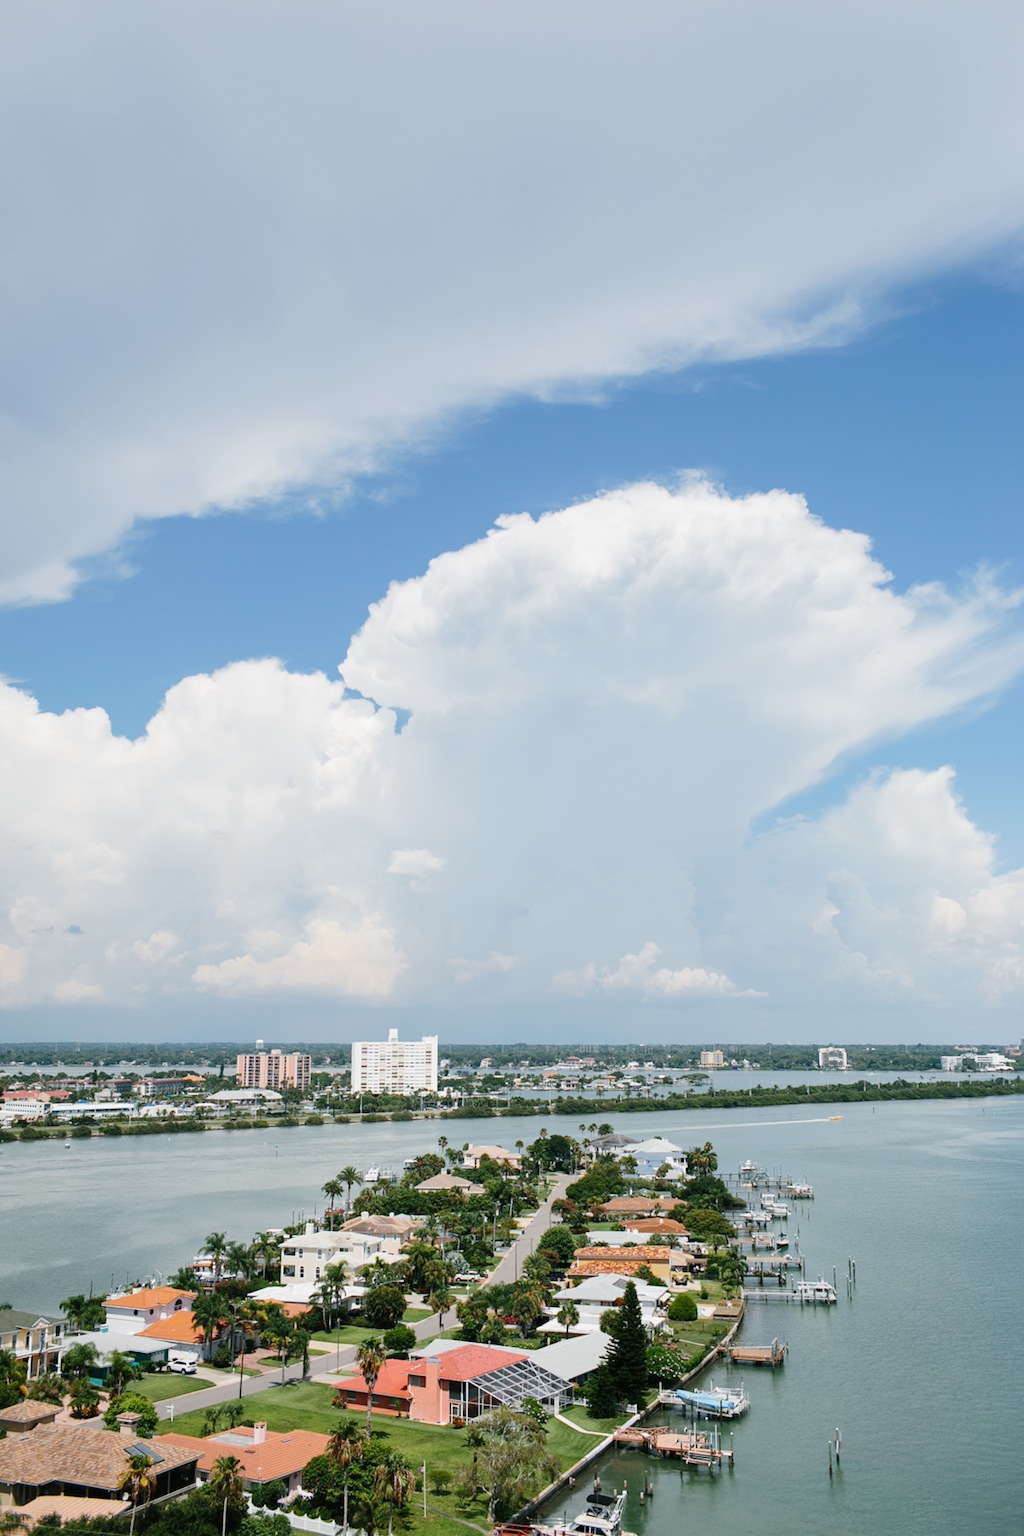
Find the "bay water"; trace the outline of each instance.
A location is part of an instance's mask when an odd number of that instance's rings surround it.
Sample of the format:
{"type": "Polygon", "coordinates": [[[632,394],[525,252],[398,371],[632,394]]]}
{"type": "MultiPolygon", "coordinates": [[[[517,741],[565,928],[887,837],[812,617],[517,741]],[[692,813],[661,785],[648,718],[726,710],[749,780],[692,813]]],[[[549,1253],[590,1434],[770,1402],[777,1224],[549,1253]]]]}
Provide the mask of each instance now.
{"type": "MultiPolygon", "coordinates": [[[[791,1203],[790,1236],[799,1243],[809,1278],[837,1274],[840,1302],[829,1309],[786,1305],[771,1286],[748,1309],[741,1342],[788,1341],[788,1363],[776,1372],[713,1366],[706,1379],[743,1379],[752,1400],[751,1413],[732,1426],[735,1469],[712,1477],[629,1451],[608,1456],[600,1469],[604,1487],[629,1483],[628,1528],[639,1536],[715,1531],[716,1536],[820,1536],[1020,1536],[1024,1531],[1024,1285],[1024,1097],[984,1101],[841,1105],[833,1119],[827,1106],[601,1114],[618,1129],[637,1134],[663,1133],[682,1146],[713,1140],[724,1172],[746,1159],[815,1185],[815,1200],[791,1203]],[[828,1476],[828,1443],[838,1426],[842,1433],[842,1463],[828,1476]],[[856,1261],[857,1284],[851,1301],[844,1281],[849,1257],[856,1261]],[[653,1496],[639,1503],[645,1476],[653,1482],[653,1496]]],[[[401,1170],[402,1162],[446,1135],[452,1143],[534,1140],[542,1119],[501,1117],[475,1121],[391,1123],[161,1136],[0,1145],[0,1298],[19,1308],[52,1312],[73,1291],[107,1292],[127,1279],[164,1276],[191,1259],[214,1229],[239,1240],[323,1210],[322,1183],[347,1164],[401,1170]]],[[[550,1116],[547,1127],[579,1134],[577,1122],[550,1116]]],[[[556,1511],[580,1505],[583,1484],[556,1511]]]]}

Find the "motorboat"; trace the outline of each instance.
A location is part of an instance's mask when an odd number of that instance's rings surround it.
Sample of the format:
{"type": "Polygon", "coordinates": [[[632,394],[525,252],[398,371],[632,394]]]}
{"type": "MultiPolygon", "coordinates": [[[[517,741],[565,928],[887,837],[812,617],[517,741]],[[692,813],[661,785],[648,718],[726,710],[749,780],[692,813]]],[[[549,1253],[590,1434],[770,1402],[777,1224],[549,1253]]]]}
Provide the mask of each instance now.
{"type": "Polygon", "coordinates": [[[708,1387],[698,1390],[677,1389],[675,1394],[683,1406],[696,1416],[710,1418],[735,1418],[746,1412],[750,1406],[750,1400],[743,1387],[715,1387],[712,1382],[708,1387]]]}
{"type": "Polygon", "coordinates": [[[535,1536],[632,1536],[632,1533],[623,1532],[622,1523],[626,1500],[626,1488],[615,1494],[606,1494],[596,1490],[588,1494],[584,1511],[570,1520],[541,1524],[533,1523],[530,1529],[535,1536]]]}

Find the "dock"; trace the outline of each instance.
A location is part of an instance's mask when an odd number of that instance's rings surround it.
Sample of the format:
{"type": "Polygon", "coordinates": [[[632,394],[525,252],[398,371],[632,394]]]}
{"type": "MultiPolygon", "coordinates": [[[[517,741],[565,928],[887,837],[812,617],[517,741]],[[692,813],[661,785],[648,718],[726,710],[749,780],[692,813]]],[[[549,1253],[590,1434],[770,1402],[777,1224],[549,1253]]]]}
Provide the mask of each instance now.
{"type": "Polygon", "coordinates": [[[767,1365],[774,1369],[784,1364],[789,1345],[784,1342],[780,1342],[776,1337],[768,1346],[733,1346],[729,1348],[728,1355],[731,1362],[736,1364],[767,1365]]]}
{"type": "Polygon", "coordinates": [[[612,1437],[615,1445],[632,1445],[644,1450],[646,1453],[679,1460],[685,1465],[693,1467],[705,1467],[712,1471],[733,1463],[733,1450],[722,1447],[717,1432],[676,1432],[663,1429],[648,1430],[636,1427],[617,1430],[612,1437]]]}

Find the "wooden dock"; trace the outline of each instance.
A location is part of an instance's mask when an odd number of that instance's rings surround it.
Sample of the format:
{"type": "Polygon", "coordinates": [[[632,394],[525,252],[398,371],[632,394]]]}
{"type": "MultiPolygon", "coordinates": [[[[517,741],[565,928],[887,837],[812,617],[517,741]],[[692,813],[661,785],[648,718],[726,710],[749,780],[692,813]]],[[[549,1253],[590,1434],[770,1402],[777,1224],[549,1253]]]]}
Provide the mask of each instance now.
{"type": "Polygon", "coordinates": [[[615,1445],[634,1445],[649,1454],[681,1460],[687,1466],[706,1467],[711,1471],[733,1462],[733,1451],[722,1447],[717,1433],[710,1434],[696,1431],[679,1433],[665,1429],[657,1428],[648,1430],[636,1427],[617,1430],[612,1437],[615,1445]]]}
{"type": "Polygon", "coordinates": [[[788,1347],[786,1343],[774,1338],[769,1346],[734,1346],[729,1348],[728,1353],[731,1362],[736,1364],[769,1365],[773,1370],[784,1363],[788,1347]]]}

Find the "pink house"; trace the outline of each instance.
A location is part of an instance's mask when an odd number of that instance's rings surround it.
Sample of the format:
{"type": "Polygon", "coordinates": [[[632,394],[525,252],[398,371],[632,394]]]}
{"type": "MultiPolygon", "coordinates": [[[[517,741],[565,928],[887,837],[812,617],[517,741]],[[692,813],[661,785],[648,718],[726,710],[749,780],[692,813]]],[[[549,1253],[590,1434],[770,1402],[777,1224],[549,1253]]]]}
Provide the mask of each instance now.
{"type": "MultiPolygon", "coordinates": [[[[433,1358],[387,1359],[374,1385],[370,1405],[375,1412],[438,1425],[476,1418],[502,1405],[520,1408],[527,1397],[558,1410],[571,1398],[571,1390],[563,1379],[535,1364],[529,1354],[469,1343],[433,1358]]],[[[351,1409],[366,1409],[369,1392],[364,1378],[357,1377],[338,1383],[338,1403],[351,1409]]]]}

